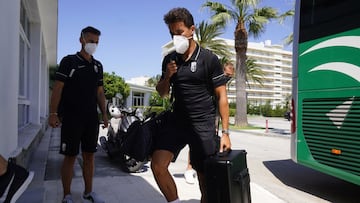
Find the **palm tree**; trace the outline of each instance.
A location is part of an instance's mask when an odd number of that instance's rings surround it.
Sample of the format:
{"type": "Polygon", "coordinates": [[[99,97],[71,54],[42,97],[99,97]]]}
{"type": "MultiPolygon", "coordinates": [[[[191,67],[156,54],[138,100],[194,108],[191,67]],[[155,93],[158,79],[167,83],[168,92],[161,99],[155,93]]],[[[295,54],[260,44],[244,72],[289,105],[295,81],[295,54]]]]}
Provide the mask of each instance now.
{"type": "MultiPolygon", "coordinates": [[[[247,67],[246,74],[246,82],[249,88],[250,88],[250,86],[249,82],[251,81],[255,83],[259,83],[261,87],[262,85],[263,87],[263,81],[265,73],[262,70],[256,63],[256,60],[254,59],[248,58],[246,61],[246,69],[247,67]]],[[[228,62],[234,63],[233,61],[228,59],[228,58],[223,57],[220,59],[220,63],[223,65],[228,62]]],[[[228,83],[228,90],[231,83],[231,81],[235,79],[235,77],[233,77],[228,83]]]]}
{"type": "Polygon", "coordinates": [[[255,83],[259,83],[261,87],[262,85],[263,87],[263,83],[264,75],[265,73],[259,67],[256,63],[256,60],[254,59],[248,58],[246,61],[246,83],[247,83],[249,88],[250,88],[249,81],[251,81],[255,83]]]}
{"type": "Polygon", "coordinates": [[[247,115],[246,79],[246,56],[248,40],[248,34],[256,37],[265,32],[265,25],[272,19],[277,18],[277,10],[270,7],[266,7],[258,8],[259,0],[230,0],[232,6],[230,7],[217,2],[208,1],[202,6],[205,8],[209,8],[212,13],[213,11],[212,19],[214,24],[221,24],[225,26],[229,21],[233,20],[236,24],[234,35],[235,39],[236,65],[236,105],[235,126],[248,126],[247,115]]]}
{"type": "MultiPolygon", "coordinates": [[[[293,18],[295,13],[295,10],[293,9],[291,9],[280,15],[279,16],[279,23],[282,24],[283,24],[285,20],[289,17],[293,18]]],[[[290,33],[284,40],[284,44],[286,45],[290,45],[293,41],[293,33],[290,33]]]]}
{"type": "Polygon", "coordinates": [[[224,65],[224,64],[229,62],[234,63],[234,61],[227,57],[222,57],[219,59],[221,64],[224,65]]]}
{"type": "Polygon", "coordinates": [[[229,58],[231,57],[231,53],[226,44],[225,40],[224,40],[218,37],[223,34],[223,26],[218,24],[209,24],[204,21],[201,21],[196,27],[196,28],[195,32],[196,40],[199,44],[201,47],[206,48],[210,50],[219,57],[229,58]]]}

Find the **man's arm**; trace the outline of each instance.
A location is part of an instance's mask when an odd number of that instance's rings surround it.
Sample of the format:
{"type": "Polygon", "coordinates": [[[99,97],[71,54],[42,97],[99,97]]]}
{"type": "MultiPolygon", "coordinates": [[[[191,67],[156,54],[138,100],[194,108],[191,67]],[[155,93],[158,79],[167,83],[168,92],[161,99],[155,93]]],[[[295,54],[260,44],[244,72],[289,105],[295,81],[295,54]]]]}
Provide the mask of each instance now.
{"type": "Polygon", "coordinates": [[[60,122],[58,115],[58,112],[57,112],[61,97],[62,92],[64,85],[64,83],[56,79],[53,88],[51,97],[50,110],[49,120],[48,122],[50,126],[54,128],[59,126],[60,122]]]}
{"type": "Polygon", "coordinates": [[[162,77],[156,86],[156,89],[157,91],[161,97],[165,97],[165,96],[169,95],[170,89],[170,79],[174,73],[175,74],[177,71],[177,66],[175,62],[176,61],[171,61],[171,62],[167,64],[166,71],[164,75],[164,77],[162,77]]]}
{"type": "Polygon", "coordinates": [[[168,78],[162,78],[164,79],[160,79],[160,80],[156,86],[156,89],[159,94],[162,98],[168,95],[169,95],[170,89],[170,79],[168,78]]]}
{"type": "Polygon", "coordinates": [[[232,149],[231,148],[231,144],[228,129],[229,131],[229,107],[227,95],[226,91],[226,87],[225,85],[221,85],[221,86],[215,88],[215,91],[216,97],[218,100],[218,104],[219,112],[221,117],[222,125],[222,135],[220,143],[220,152],[221,152],[232,149]]]}
{"type": "Polygon", "coordinates": [[[97,97],[98,105],[102,114],[104,125],[104,127],[108,127],[108,121],[107,114],[106,110],[105,103],[106,100],[103,86],[99,86],[97,90],[97,97]]]}

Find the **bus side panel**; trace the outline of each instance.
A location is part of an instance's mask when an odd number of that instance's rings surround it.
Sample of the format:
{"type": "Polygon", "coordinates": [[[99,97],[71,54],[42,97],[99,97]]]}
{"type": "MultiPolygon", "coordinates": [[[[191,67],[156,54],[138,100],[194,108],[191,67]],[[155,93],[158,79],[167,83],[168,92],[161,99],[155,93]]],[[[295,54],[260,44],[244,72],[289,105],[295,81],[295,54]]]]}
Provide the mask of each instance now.
{"type": "Polygon", "coordinates": [[[349,89],[317,91],[314,92],[308,91],[299,92],[298,97],[299,101],[298,112],[299,119],[297,124],[298,128],[297,132],[298,138],[297,157],[298,163],[306,165],[326,173],[346,180],[354,183],[360,185],[360,128],[357,126],[360,126],[360,88],[349,89]]]}
{"type": "Polygon", "coordinates": [[[295,9],[293,68],[293,110],[295,127],[292,131],[291,146],[291,154],[293,159],[299,163],[353,183],[360,185],[360,62],[360,21],[355,19],[360,19],[360,1],[356,0],[329,1],[323,0],[297,0],[295,9]]]}

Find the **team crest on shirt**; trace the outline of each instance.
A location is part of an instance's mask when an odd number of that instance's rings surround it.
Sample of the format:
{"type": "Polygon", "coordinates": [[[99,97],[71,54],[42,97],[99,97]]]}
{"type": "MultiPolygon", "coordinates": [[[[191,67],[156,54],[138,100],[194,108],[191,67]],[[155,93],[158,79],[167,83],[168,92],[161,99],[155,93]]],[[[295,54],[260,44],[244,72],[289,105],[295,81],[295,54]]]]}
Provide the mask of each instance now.
{"type": "Polygon", "coordinates": [[[98,71],[98,69],[97,65],[94,65],[94,70],[97,74],[98,71]]]}
{"type": "Polygon", "coordinates": [[[66,143],[62,143],[61,147],[63,152],[67,151],[66,150],[66,143]]]}
{"type": "Polygon", "coordinates": [[[196,61],[192,61],[194,62],[191,62],[191,64],[190,68],[191,72],[195,72],[197,67],[196,66],[196,61]]]}

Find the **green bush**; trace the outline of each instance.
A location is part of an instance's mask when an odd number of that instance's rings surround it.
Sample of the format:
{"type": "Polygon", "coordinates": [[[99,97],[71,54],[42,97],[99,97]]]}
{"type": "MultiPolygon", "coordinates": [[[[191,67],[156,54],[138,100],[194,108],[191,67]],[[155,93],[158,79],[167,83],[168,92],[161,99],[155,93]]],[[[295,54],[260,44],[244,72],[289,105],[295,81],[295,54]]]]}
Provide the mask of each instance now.
{"type": "Polygon", "coordinates": [[[234,117],[235,115],[236,109],[234,108],[230,108],[229,111],[229,115],[230,117],[234,117]]]}
{"type": "Polygon", "coordinates": [[[158,114],[163,111],[165,110],[165,108],[161,106],[135,106],[132,108],[137,108],[144,109],[144,115],[146,116],[154,112],[157,114],[158,114]]]}

